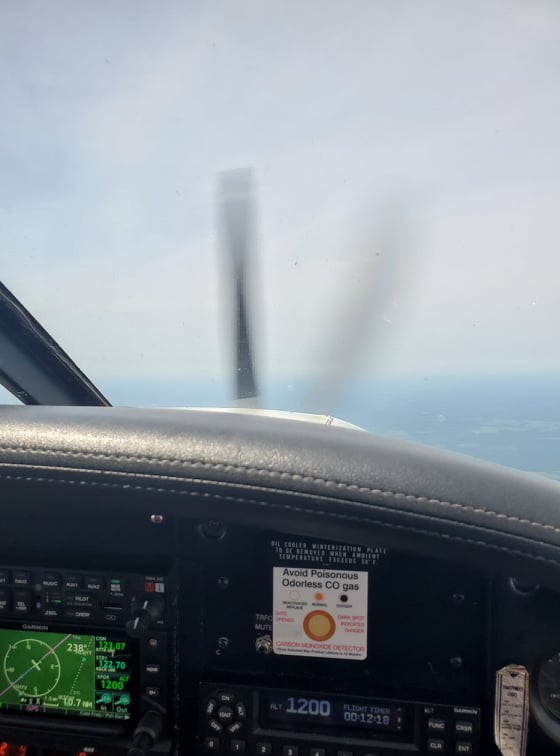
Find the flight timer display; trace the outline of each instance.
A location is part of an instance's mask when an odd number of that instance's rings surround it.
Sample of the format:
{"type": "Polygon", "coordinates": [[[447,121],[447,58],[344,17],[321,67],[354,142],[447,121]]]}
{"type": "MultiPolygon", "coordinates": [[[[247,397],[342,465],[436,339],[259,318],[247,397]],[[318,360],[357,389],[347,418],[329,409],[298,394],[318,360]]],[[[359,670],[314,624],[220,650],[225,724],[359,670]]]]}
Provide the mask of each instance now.
{"type": "Polygon", "coordinates": [[[47,713],[101,719],[128,720],[131,716],[131,648],[129,639],[69,633],[0,629],[0,712],[17,710],[29,713],[47,713]]]}
{"type": "Polygon", "coordinates": [[[356,729],[377,732],[402,733],[404,721],[404,711],[402,706],[387,702],[378,702],[360,698],[321,695],[316,697],[294,692],[288,692],[281,694],[265,695],[261,700],[261,709],[264,726],[285,727],[296,730],[309,728],[315,731],[321,729],[341,729],[347,732],[351,729],[356,729]]]}

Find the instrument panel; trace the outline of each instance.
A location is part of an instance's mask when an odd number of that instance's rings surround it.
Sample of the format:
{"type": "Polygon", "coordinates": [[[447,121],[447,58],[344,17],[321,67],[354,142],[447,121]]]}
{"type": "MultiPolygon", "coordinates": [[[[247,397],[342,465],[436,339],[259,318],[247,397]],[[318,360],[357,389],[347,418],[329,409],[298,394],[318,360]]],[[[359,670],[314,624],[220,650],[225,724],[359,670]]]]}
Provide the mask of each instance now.
{"type": "MultiPolygon", "coordinates": [[[[555,594],[532,585],[522,592],[516,584],[453,564],[380,546],[360,546],[225,525],[212,521],[171,523],[137,532],[141,545],[116,539],[98,552],[94,543],[80,555],[60,545],[47,562],[5,560],[0,567],[0,755],[45,756],[175,754],[278,756],[390,756],[409,754],[476,754],[492,752],[495,670],[514,661],[530,670],[533,715],[530,734],[542,753],[553,753],[560,736],[560,614],[555,594]]],[[[50,543],[56,542],[55,524],[45,525],[50,543]]]]}

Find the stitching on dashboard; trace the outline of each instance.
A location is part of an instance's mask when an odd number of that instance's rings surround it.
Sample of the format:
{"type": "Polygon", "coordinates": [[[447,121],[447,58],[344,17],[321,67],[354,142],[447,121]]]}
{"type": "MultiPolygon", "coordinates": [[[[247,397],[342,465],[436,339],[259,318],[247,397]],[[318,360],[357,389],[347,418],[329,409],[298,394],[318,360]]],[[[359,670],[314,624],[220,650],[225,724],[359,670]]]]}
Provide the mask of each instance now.
{"type": "MultiPolygon", "coordinates": [[[[280,479],[286,478],[296,481],[316,483],[329,485],[347,491],[370,494],[387,498],[392,498],[397,501],[405,501],[423,504],[433,504],[441,507],[454,509],[506,520],[560,534],[560,528],[553,525],[496,511],[483,507],[475,507],[471,505],[419,495],[402,493],[385,489],[360,486],[322,477],[306,476],[289,472],[279,472],[268,468],[251,466],[205,462],[191,459],[183,460],[171,457],[154,457],[129,455],[125,454],[113,455],[92,452],[86,453],[67,451],[55,451],[4,446],[0,445],[0,451],[33,453],[50,455],[54,454],[79,459],[106,459],[112,461],[122,460],[152,463],[156,462],[173,464],[184,468],[188,466],[224,471],[240,471],[264,474],[273,479],[280,479]]],[[[13,465],[17,464],[8,461],[3,464],[13,465]]],[[[121,471],[112,471],[119,475],[121,471]]]]}
{"type": "Polygon", "coordinates": [[[489,550],[504,552],[514,555],[521,556],[536,561],[550,563],[560,568],[560,561],[551,557],[534,554],[521,550],[495,544],[491,544],[486,541],[438,532],[402,524],[392,523],[387,523],[381,520],[317,509],[311,509],[297,506],[241,497],[226,496],[222,494],[190,491],[153,486],[127,484],[111,482],[90,481],[55,478],[48,478],[37,476],[19,476],[0,474],[0,479],[51,484],[66,484],[80,487],[84,486],[102,488],[108,488],[195,497],[206,499],[213,499],[243,504],[253,504],[260,507],[298,512],[305,514],[321,515],[331,519],[338,519],[379,526],[394,530],[399,530],[426,535],[483,547],[489,550]]]}

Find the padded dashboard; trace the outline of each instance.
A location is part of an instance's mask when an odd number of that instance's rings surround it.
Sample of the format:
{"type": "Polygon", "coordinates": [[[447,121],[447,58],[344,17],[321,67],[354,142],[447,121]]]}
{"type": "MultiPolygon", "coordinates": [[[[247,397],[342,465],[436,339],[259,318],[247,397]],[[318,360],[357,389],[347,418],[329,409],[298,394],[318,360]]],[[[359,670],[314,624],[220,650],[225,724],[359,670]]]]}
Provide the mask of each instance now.
{"type": "MultiPolygon", "coordinates": [[[[401,701],[420,748],[440,737],[419,734],[424,721],[419,707],[441,707],[433,720],[458,719],[446,706],[470,712],[484,753],[491,753],[494,671],[515,661],[534,671],[560,649],[560,614],[557,598],[560,562],[560,487],[554,482],[429,449],[371,436],[363,432],[283,420],[194,411],[8,407],[0,409],[0,496],[2,511],[2,565],[6,570],[113,575],[162,576],[168,581],[166,613],[152,626],[166,635],[165,674],[155,687],[165,688],[164,727],[154,753],[190,753],[211,738],[203,708],[221,692],[237,696],[251,715],[269,699],[253,691],[318,691],[332,696],[333,710],[341,694],[387,703],[390,717],[398,717],[388,703],[401,701]],[[285,566],[368,573],[367,659],[307,657],[261,652],[276,602],[272,591],[273,569],[285,566]],[[289,543],[300,544],[294,556],[281,560],[279,549],[289,543]],[[302,556],[317,542],[326,547],[307,564],[302,556]],[[359,552],[340,552],[341,544],[352,544],[359,552]]],[[[62,719],[34,716],[1,718],[0,733],[7,741],[54,753],[126,753],[132,739],[134,721],[113,731],[111,752],[99,728],[109,723],[82,723],[83,734],[65,729],[62,719]]],[[[544,735],[546,716],[532,723],[530,746],[534,753],[554,752],[554,742],[544,735]]],[[[303,750],[373,752],[333,744],[330,731],[321,741],[303,740],[303,750]]],[[[247,732],[243,738],[219,737],[219,752],[229,752],[232,738],[253,751],[260,742],[247,732]]],[[[379,753],[399,753],[407,728],[379,747],[379,753]]],[[[139,673],[134,682],[143,697],[147,685],[139,673]]],[[[134,596],[125,595],[123,612],[129,615],[134,596]]],[[[16,621],[11,610],[0,622],[8,626],[16,621]]],[[[46,621],[40,614],[29,615],[27,624],[46,621]]],[[[86,633],[91,617],[76,623],[86,633]]],[[[91,626],[97,632],[104,621],[97,618],[91,626]]],[[[457,742],[447,736],[446,750],[457,742]]],[[[370,742],[384,743],[376,734],[370,742]]],[[[554,734],[554,718],[547,732],[554,734]]]]}

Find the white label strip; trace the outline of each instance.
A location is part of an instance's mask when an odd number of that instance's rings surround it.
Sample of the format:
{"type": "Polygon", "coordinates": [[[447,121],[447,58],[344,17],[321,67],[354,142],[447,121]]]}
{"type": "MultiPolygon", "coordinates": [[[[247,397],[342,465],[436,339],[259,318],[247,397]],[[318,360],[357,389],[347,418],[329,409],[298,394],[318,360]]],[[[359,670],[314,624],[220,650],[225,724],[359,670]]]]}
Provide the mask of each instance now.
{"type": "Polygon", "coordinates": [[[496,744],[503,756],[525,756],[526,752],[529,709],[529,675],[527,669],[520,665],[509,665],[496,672],[495,704],[494,711],[494,735],[496,744]]]}

